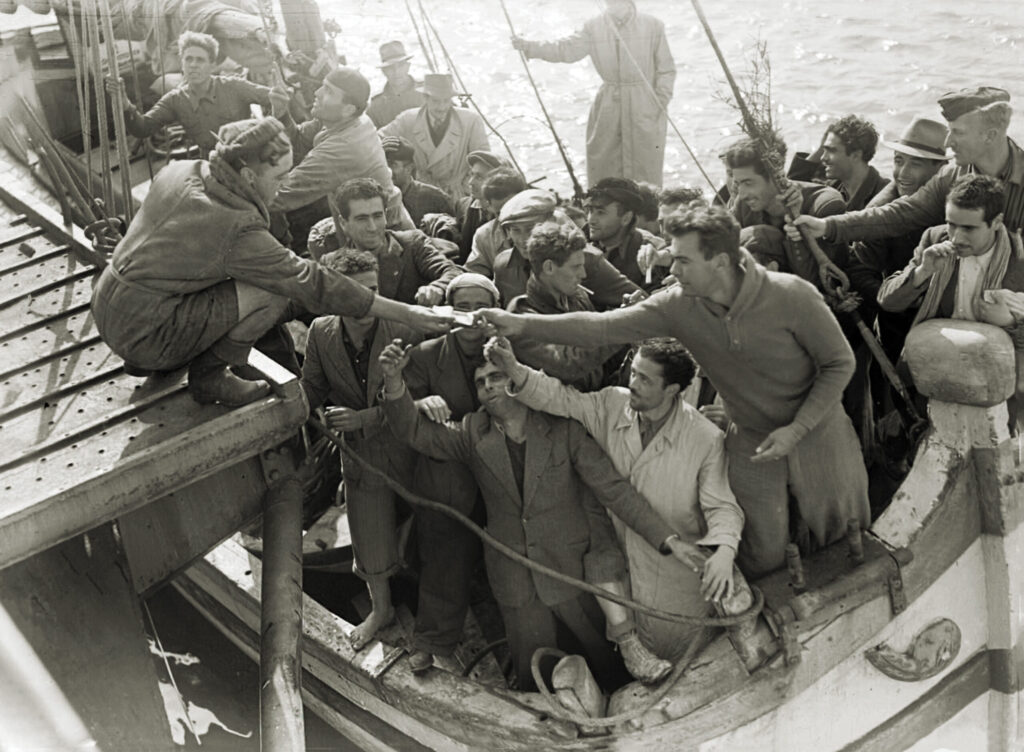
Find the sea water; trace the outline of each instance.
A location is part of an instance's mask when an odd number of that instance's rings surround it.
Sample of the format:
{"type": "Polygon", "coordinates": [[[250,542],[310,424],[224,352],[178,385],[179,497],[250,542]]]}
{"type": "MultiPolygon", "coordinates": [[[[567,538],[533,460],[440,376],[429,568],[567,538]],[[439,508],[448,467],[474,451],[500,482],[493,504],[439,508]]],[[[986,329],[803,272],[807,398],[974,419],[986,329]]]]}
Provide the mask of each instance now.
{"type": "MultiPolygon", "coordinates": [[[[702,5],[724,55],[744,89],[758,39],[766,43],[772,74],[772,112],[791,152],[815,149],[829,120],[853,113],[872,121],[883,135],[897,135],[916,115],[942,120],[936,101],[945,91],[986,84],[1008,89],[1019,111],[1010,134],[1024,135],[1024,3],[1019,0],[812,0],[704,0],[702,5]]],[[[509,44],[509,31],[498,0],[422,0],[469,93],[512,147],[529,180],[546,177],[540,185],[571,194],[569,180],[518,56],[509,44]]],[[[668,113],[712,180],[720,186],[725,174],[716,155],[741,135],[738,113],[722,99],[729,96],[725,79],[691,4],[685,0],[637,0],[637,8],[663,20],[678,73],[668,113]]],[[[402,0],[320,0],[324,17],[336,19],[342,29],[337,48],[380,89],[385,81],[377,68],[379,43],[401,38],[413,57],[413,74],[418,77],[430,69],[402,0]]],[[[581,182],[585,182],[585,132],[587,113],[601,80],[588,60],[563,65],[534,60],[529,63],[560,137],[564,140],[581,182]]],[[[518,33],[528,39],[549,40],[569,35],[603,7],[603,0],[505,0],[518,33]]],[[[711,190],[671,127],[667,135],[664,185],[688,184],[711,190]]],[[[880,147],[873,163],[887,176],[891,170],[891,152],[880,147]]],[[[501,144],[491,135],[492,150],[501,152],[501,144]]],[[[431,43],[436,57],[444,57],[436,42],[431,43]]]]}

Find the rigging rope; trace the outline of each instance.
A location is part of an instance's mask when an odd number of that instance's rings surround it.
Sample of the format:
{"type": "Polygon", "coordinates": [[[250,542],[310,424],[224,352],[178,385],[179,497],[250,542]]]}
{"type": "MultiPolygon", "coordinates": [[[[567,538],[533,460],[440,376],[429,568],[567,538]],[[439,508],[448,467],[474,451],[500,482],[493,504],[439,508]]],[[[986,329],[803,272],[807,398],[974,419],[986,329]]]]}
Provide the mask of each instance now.
{"type": "Polygon", "coordinates": [[[432,55],[425,42],[418,22],[411,6],[409,0],[405,0],[405,6],[416,34],[421,49],[427,62],[429,68],[432,73],[437,73],[437,65],[432,55]]]}
{"type": "Polygon", "coordinates": [[[656,91],[622,37],[613,19],[610,24],[619,44],[619,49],[624,49],[628,58],[632,63],[646,88],[661,111],[665,116],[668,123],[683,145],[700,173],[711,188],[713,194],[717,194],[718,188],[703,167],[699,159],[682,134],[669,113],[665,104],[659,99],[656,91]]]}

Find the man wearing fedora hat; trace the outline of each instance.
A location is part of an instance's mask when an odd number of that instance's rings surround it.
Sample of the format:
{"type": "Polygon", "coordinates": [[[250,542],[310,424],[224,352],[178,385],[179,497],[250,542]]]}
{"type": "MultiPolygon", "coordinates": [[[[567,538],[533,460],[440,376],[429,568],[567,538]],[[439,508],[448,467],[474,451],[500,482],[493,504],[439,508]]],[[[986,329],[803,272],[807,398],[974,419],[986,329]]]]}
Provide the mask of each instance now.
{"type": "MultiPolygon", "coordinates": [[[[852,247],[853,257],[847,271],[852,289],[861,295],[860,313],[869,322],[876,317],[882,345],[891,359],[896,360],[902,350],[904,340],[912,322],[913,314],[880,310],[876,301],[883,280],[901,270],[909,263],[922,234],[919,229],[898,236],[854,243],[852,247]]],[[[940,122],[916,116],[900,135],[890,140],[883,140],[881,144],[893,151],[893,180],[868,203],[869,208],[887,205],[901,197],[912,196],[928,182],[952,157],[946,155],[947,127],[940,122]]]]}
{"type": "Polygon", "coordinates": [[[481,115],[467,109],[454,106],[453,99],[456,94],[451,74],[425,74],[422,89],[425,99],[422,107],[400,113],[392,122],[381,128],[381,135],[405,138],[413,147],[417,172],[421,180],[437,186],[457,200],[467,195],[467,180],[469,173],[468,155],[473,151],[490,149],[481,115]]]}
{"type": "Polygon", "coordinates": [[[311,112],[314,119],[297,126],[289,117],[283,119],[296,154],[296,165],[283,181],[270,208],[274,211],[286,212],[296,247],[304,247],[309,230],[316,222],[331,215],[327,197],[348,180],[356,178],[370,178],[380,184],[387,194],[387,224],[390,229],[415,229],[414,225],[402,202],[402,194],[393,182],[381,142],[373,125],[365,113],[370,91],[369,82],[358,70],[343,66],[327,74],[316,93],[311,112]]]}
{"type": "Polygon", "coordinates": [[[944,166],[926,185],[912,195],[901,197],[886,205],[822,219],[806,216],[799,217],[786,229],[792,238],[798,233],[797,226],[807,227],[812,236],[839,242],[893,237],[915,230],[921,231],[944,222],[946,197],[957,179],[967,173],[979,173],[1000,179],[1005,186],[1004,223],[1012,233],[1024,228],[1024,149],[1006,135],[1012,113],[1009,92],[999,88],[985,86],[945,94],[938,100],[943,116],[950,125],[945,145],[953,151],[955,163],[944,166]]]}
{"type": "Polygon", "coordinates": [[[393,121],[398,114],[406,110],[421,107],[424,101],[424,96],[418,88],[417,81],[409,74],[411,55],[407,54],[402,41],[389,41],[382,44],[379,49],[381,61],[379,67],[387,81],[382,91],[373,96],[367,109],[367,114],[378,129],[393,121]]]}

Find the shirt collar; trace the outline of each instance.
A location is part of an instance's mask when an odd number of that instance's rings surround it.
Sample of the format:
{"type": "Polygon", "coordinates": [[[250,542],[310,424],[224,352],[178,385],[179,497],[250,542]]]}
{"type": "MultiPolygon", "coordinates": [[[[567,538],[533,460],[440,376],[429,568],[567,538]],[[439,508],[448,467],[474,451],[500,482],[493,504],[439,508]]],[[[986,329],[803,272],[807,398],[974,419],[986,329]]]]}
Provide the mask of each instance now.
{"type": "MultiPolygon", "coordinates": [[[[681,405],[683,400],[681,395],[677,395],[669,417],[663,425],[656,438],[661,437],[670,447],[675,445],[680,432],[677,427],[680,421],[686,420],[687,416],[685,410],[681,405]]],[[[637,411],[630,407],[627,402],[614,425],[615,430],[624,431],[635,425],[639,432],[639,425],[640,417],[637,411]]]]}
{"type": "Polygon", "coordinates": [[[200,94],[194,90],[188,82],[182,83],[182,88],[193,108],[198,108],[199,104],[204,100],[210,101],[212,103],[216,103],[219,86],[219,76],[213,75],[210,80],[210,85],[205,93],[200,94]]]}

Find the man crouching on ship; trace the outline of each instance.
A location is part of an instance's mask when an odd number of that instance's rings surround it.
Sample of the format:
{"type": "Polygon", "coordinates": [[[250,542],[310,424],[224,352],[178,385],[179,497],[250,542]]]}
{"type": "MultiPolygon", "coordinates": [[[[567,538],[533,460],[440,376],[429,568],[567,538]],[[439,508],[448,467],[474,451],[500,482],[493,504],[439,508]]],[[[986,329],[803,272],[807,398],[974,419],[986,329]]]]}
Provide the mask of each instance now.
{"type": "Polygon", "coordinates": [[[116,247],[93,292],[92,310],[99,331],[109,348],[124,359],[126,371],[137,376],[189,367],[189,390],[197,402],[241,406],[268,394],[268,383],[240,378],[229,367],[246,365],[250,348],[264,336],[281,342],[279,324],[291,317],[295,303],[316,314],[333,313],[358,317],[373,316],[399,321],[424,332],[442,332],[450,326],[449,319],[422,308],[384,299],[337,272],[295,255],[270,235],[266,207],[292,164],[291,147],[281,123],[272,117],[229,123],[220,129],[219,143],[207,160],[188,160],[171,163],[158,174],[140,210],[116,247]]]}
{"type": "MultiPolygon", "coordinates": [[[[579,422],[534,411],[508,395],[509,377],[491,361],[475,369],[474,382],[482,408],[465,416],[460,423],[435,424],[417,410],[401,376],[410,356],[397,340],[381,351],[380,362],[384,378],[384,414],[395,435],[430,457],[464,463],[474,475],[485,503],[488,533],[522,555],[572,577],[585,580],[622,595],[625,591],[625,563],[604,505],[655,548],[687,561],[688,552],[674,531],[629,484],[579,422]]],[[[520,689],[533,689],[530,660],[537,647],[557,647],[559,626],[567,628],[581,645],[598,679],[613,676],[615,663],[594,596],[532,571],[488,547],[485,552],[486,571],[495,599],[499,604],[520,689]]],[[[630,674],[644,682],[658,681],[671,671],[671,663],[653,656],[641,643],[634,628],[616,616],[623,610],[601,601],[608,619],[606,634],[617,643],[630,674]]]]}

